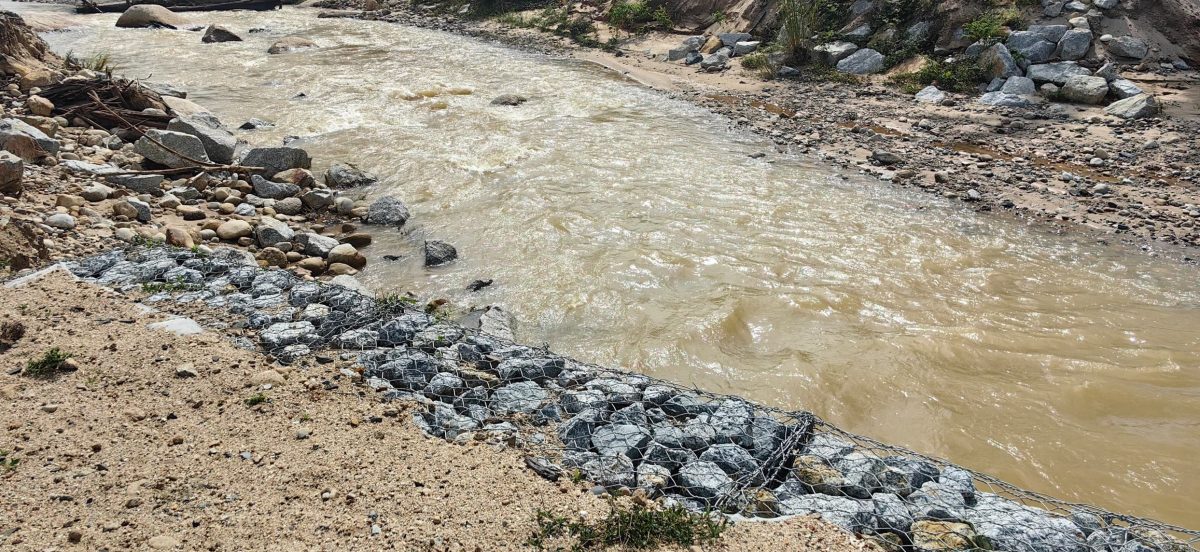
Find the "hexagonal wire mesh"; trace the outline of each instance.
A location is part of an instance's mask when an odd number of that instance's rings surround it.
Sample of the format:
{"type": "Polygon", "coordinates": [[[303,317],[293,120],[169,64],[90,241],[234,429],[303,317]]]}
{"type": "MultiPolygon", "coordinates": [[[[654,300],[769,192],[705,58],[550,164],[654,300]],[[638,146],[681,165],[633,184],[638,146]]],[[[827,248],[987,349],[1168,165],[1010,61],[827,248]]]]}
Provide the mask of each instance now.
{"type": "Polygon", "coordinates": [[[236,315],[238,326],[257,331],[258,346],[281,363],[293,363],[321,349],[340,350],[344,358],[356,360],[364,380],[386,400],[409,400],[420,404],[413,420],[428,434],[452,441],[475,439],[524,449],[528,466],[546,478],[573,477],[612,489],[639,491],[697,511],[712,511],[745,518],[815,514],[849,531],[876,538],[890,549],[914,550],[1109,551],[1196,551],[1200,532],[1042,496],[941,460],[840,430],[808,413],[768,408],[737,397],[709,393],[640,375],[584,363],[445,320],[423,311],[404,297],[373,298],[347,287],[304,281],[287,271],[259,269],[253,258],[238,250],[222,249],[210,255],[170,248],[135,247],[65,263],[77,277],[122,290],[148,293],[141,300],[169,310],[213,312],[217,321],[236,315]]]}

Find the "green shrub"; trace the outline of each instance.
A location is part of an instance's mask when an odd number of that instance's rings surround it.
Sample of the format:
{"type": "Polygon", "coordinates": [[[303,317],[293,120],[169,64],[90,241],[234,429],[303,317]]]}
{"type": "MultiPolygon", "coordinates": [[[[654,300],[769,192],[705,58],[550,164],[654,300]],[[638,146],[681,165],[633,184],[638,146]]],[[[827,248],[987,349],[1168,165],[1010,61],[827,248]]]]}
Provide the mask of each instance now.
{"type": "Polygon", "coordinates": [[[607,21],[615,27],[628,31],[644,30],[651,23],[661,28],[670,29],[674,24],[663,5],[653,10],[644,0],[633,0],[631,1],[619,1],[613,5],[608,14],[607,21]]]}
{"type": "Polygon", "coordinates": [[[66,371],[64,368],[66,361],[73,355],[70,353],[66,353],[55,347],[47,351],[39,358],[28,361],[24,373],[33,377],[50,377],[66,371]]]}
{"type": "Polygon", "coordinates": [[[963,26],[965,35],[973,41],[977,41],[989,38],[996,38],[1004,36],[1004,27],[1018,28],[1023,25],[1020,13],[1016,8],[1005,8],[986,12],[963,26]]]}
{"type": "Polygon", "coordinates": [[[649,549],[671,544],[683,546],[716,542],[728,525],[724,519],[716,520],[708,515],[690,512],[680,506],[664,509],[658,509],[642,503],[634,503],[629,506],[619,505],[610,499],[607,517],[595,521],[573,520],[540,509],[536,515],[537,528],[526,543],[538,550],[546,550],[552,540],[563,538],[575,539],[571,551],[599,550],[614,547],[637,550],[649,549]]]}
{"type": "Polygon", "coordinates": [[[268,398],[262,393],[257,393],[251,396],[244,400],[245,406],[251,407],[268,402],[268,398]]]}
{"type": "Polygon", "coordinates": [[[921,69],[915,72],[898,75],[890,79],[891,83],[900,86],[906,93],[915,93],[924,87],[932,84],[942,90],[956,92],[965,92],[973,90],[986,76],[986,69],[979,64],[977,59],[970,58],[966,59],[957,59],[949,63],[931,62],[921,69]]]}

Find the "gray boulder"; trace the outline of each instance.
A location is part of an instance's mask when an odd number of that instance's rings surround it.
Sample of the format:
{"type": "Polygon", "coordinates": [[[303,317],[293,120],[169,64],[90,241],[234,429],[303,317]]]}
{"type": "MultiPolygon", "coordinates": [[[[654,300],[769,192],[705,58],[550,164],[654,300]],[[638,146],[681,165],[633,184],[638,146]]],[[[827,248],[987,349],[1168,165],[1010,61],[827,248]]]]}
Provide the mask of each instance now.
{"type": "Polygon", "coordinates": [[[153,4],[138,4],[130,7],[119,17],[115,27],[128,28],[161,27],[161,28],[176,29],[185,25],[186,21],[179,15],[162,6],[153,4]]]}
{"type": "Polygon", "coordinates": [[[549,392],[534,382],[519,382],[504,386],[496,390],[493,396],[493,409],[500,415],[514,414],[531,414],[549,399],[549,392]]]}
{"type": "Polygon", "coordinates": [[[255,228],[254,232],[257,243],[261,248],[270,247],[282,242],[291,242],[295,235],[295,233],[287,224],[272,217],[263,217],[255,228]]]}
{"type": "Polygon", "coordinates": [[[857,51],[860,48],[852,42],[840,41],[822,44],[813,48],[814,55],[820,62],[831,67],[836,66],[839,62],[857,51]]]}
{"type": "Polygon", "coordinates": [[[1021,71],[1011,53],[1005,45],[997,43],[983,50],[980,54],[978,60],[980,64],[984,69],[985,75],[988,79],[997,78],[1005,78],[1021,75],[1021,71]]]}
{"type": "Polygon", "coordinates": [[[1070,28],[1066,25],[1060,24],[1052,24],[1050,25],[1030,25],[1025,31],[1039,36],[1043,39],[1056,44],[1070,28]]]}
{"type": "Polygon", "coordinates": [[[760,467],[750,452],[740,446],[732,444],[716,444],[711,446],[700,455],[699,460],[711,462],[717,465],[732,479],[740,484],[757,484],[763,482],[763,474],[760,467]]]}
{"type": "Polygon", "coordinates": [[[752,38],[752,34],[741,32],[736,32],[734,33],[722,33],[717,35],[718,38],[724,46],[733,47],[739,42],[748,41],[752,38]]]}
{"type": "Polygon", "coordinates": [[[1145,93],[1142,89],[1132,82],[1123,78],[1115,78],[1109,84],[1109,90],[1116,98],[1123,99],[1132,97],[1145,93]]]}
{"type": "Polygon", "coordinates": [[[299,168],[306,169],[311,168],[311,159],[304,149],[286,146],[278,147],[263,147],[250,149],[241,159],[240,164],[249,167],[261,167],[259,174],[274,175],[289,169],[299,168]]]}
{"type": "Polygon", "coordinates": [[[915,100],[921,103],[940,104],[946,99],[946,94],[935,86],[930,85],[918,92],[915,96],[915,100]]]}
{"type": "Polygon", "coordinates": [[[1107,81],[1101,77],[1079,75],[1068,77],[1060,91],[1061,97],[1069,101],[1088,104],[1100,104],[1107,94],[1109,87],[1107,81]]]}
{"type": "Polygon", "coordinates": [[[17,119],[0,119],[0,148],[4,147],[9,140],[20,138],[31,140],[43,151],[52,155],[58,153],[60,146],[59,142],[35,127],[17,119]]]}
{"type": "Polygon", "coordinates": [[[184,133],[194,136],[200,140],[209,159],[217,163],[227,164],[232,163],[235,148],[237,141],[233,134],[224,128],[216,117],[208,113],[198,113],[190,116],[172,119],[166,128],[171,131],[184,133]]]}
{"type": "Polygon", "coordinates": [[[1149,52],[1149,46],[1144,40],[1134,37],[1126,35],[1126,36],[1117,37],[1107,43],[1106,48],[1108,52],[1116,56],[1140,60],[1146,57],[1149,52]]]}
{"type": "Polygon", "coordinates": [[[105,177],[105,180],[109,182],[140,194],[150,194],[156,196],[162,194],[161,184],[165,179],[164,175],[145,174],[143,175],[110,175],[105,177]]]}
{"type": "Polygon", "coordinates": [[[1020,54],[1030,63],[1040,63],[1051,60],[1056,49],[1056,43],[1045,39],[1043,35],[1028,31],[1019,31],[1011,33],[1005,43],[1010,52],[1016,52],[1020,54]]]}
{"type": "Polygon", "coordinates": [[[303,233],[296,236],[296,241],[305,255],[314,256],[323,258],[327,257],[330,251],[340,243],[336,239],[313,233],[303,233]]]}
{"type": "Polygon", "coordinates": [[[651,440],[651,433],[646,427],[628,424],[612,424],[597,428],[592,435],[592,443],[594,447],[602,456],[620,454],[635,460],[641,458],[643,451],[651,440]]]}
{"type": "Polygon", "coordinates": [[[24,167],[24,163],[22,159],[6,151],[0,150],[0,194],[15,197],[21,195],[23,188],[21,181],[23,176],[24,167]]]}
{"type": "Polygon", "coordinates": [[[988,538],[998,550],[1019,550],[1033,552],[1086,552],[1090,551],[1085,534],[1069,519],[1050,514],[1044,510],[1024,506],[1013,501],[988,493],[981,493],[973,507],[962,510],[961,519],[973,525],[977,533],[988,538]]]}
{"type": "Polygon", "coordinates": [[[719,52],[713,54],[705,55],[700,62],[701,69],[710,72],[715,72],[725,69],[729,59],[728,55],[719,52]]]}
{"type": "Polygon", "coordinates": [[[350,188],[374,185],[379,181],[376,177],[363,171],[354,165],[343,163],[335,163],[328,168],[324,175],[324,181],[327,186],[331,188],[350,188]]]}
{"type": "Polygon", "coordinates": [[[589,480],[609,489],[632,488],[637,485],[637,475],[633,460],[622,454],[602,455],[583,464],[582,470],[589,480]]]}
{"type": "Polygon", "coordinates": [[[204,146],[201,140],[189,134],[173,131],[151,129],[146,131],[144,135],[135,142],[134,151],[155,163],[171,168],[179,168],[196,166],[203,164],[211,163],[204,146]]]}
{"type": "Polygon", "coordinates": [[[1119,4],[1119,0],[1094,0],[1093,5],[1100,9],[1110,9],[1114,8],[1119,4]]]}
{"type": "Polygon", "coordinates": [[[424,265],[427,267],[433,267],[447,264],[457,259],[458,255],[457,250],[450,244],[442,241],[434,240],[425,241],[424,248],[424,265]]]}
{"type": "Polygon", "coordinates": [[[742,56],[753,52],[758,49],[761,42],[757,41],[740,41],[735,44],[733,48],[733,56],[742,56]]]}
{"type": "Polygon", "coordinates": [[[327,189],[314,189],[303,193],[299,198],[303,205],[309,209],[315,211],[319,211],[327,209],[334,205],[335,197],[334,193],[327,189]]]}
{"type": "Polygon", "coordinates": [[[882,54],[872,49],[866,48],[857,51],[843,59],[836,64],[837,70],[841,72],[861,75],[878,73],[884,70],[884,65],[885,59],[882,54]]]}
{"type": "Polygon", "coordinates": [[[1033,80],[1026,77],[1016,76],[1008,78],[999,91],[1006,94],[1032,96],[1036,94],[1036,86],[1033,80]]]}
{"type": "Polygon", "coordinates": [[[210,25],[206,29],[202,39],[202,43],[214,43],[242,41],[242,38],[225,27],[218,25],[210,25]]]}
{"type": "Polygon", "coordinates": [[[1065,61],[1043,64],[1037,64],[1029,66],[1026,76],[1038,83],[1049,82],[1061,86],[1066,83],[1067,79],[1072,76],[1087,76],[1091,74],[1086,68],[1081,67],[1076,63],[1072,61],[1065,61]]]}
{"type": "Polygon", "coordinates": [[[1105,113],[1126,119],[1136,119],[1155,116],[1160,110],[1160,106],[1153,96],[1146,94],[1139,94],[1139,95],[1117,101],[1109,105],[1105,109],[1105,113]]]}
{"type": "Polygon", "coordinates": [[[397,198],[389,196],[384,196],[373,202],[368,208],[368,212],[364,221],[369,224],[392,226],[399,228],[404,226],[410,216],[409,212],[405,204],[397,198]]]}
{"type": "Polygon", "coordinates": [[[1089,30],[1079,29],[1073,29],[1066,32],[1058,43],[1056,51],[1057,57],[1063,60],[1077,60],[1083,58],[1087,53],[1091,45],[1092,35],[1089,30]]]}
{"type": "Polygon", "coordinates": [[[251,175],[251,183],[254,190],[254,194],[260,197],[274,199],[281,199],[295,196],[300,190],[296,184],[270,181],[259,175],[251,175]]]}

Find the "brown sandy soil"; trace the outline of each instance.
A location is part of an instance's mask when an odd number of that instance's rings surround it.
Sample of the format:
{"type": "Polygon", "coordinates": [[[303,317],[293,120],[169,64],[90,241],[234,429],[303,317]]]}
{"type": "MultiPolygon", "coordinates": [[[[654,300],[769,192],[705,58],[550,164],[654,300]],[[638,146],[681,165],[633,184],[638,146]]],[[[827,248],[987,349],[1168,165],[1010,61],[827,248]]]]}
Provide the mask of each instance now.
{"type": "MultiPolygon", "coordinates": [[[[0,357],[0,447],[20,463],[0,474],[0,547],[15,550],[519,550],[535,526],[535,511],[545,509],[566,515],[602,515],[608,506],[584,484],[545,481],[526,468],[518,451],[496,449],[481,443],[457,445],[424,436],[413,424],[404,404],[383,404],[365,389],[339,374],[339,362],[288,369],[272,367],[262,355],[232,346],[225,335],[212,331],[184,337],[145,326],[168,318],[162,313],[145,314],[132,300],[107,289],[80,283],[60,271],[25,286],[0,292],[0,322],[21,321],[27,330],[24,338],[0,357]],[[46,380],[11,373],[53,346],[73,354],[79,370],[46,380]],[[250,407],[243,401],[261,391],[270,401],[250,407]],[[195,377],[180,377],[179,369],[193,370],[195,377]]],[[[877,549],[869,543],[809,517],[778,523],[740,522],[712,550],[840,551],[877,549]]]]}

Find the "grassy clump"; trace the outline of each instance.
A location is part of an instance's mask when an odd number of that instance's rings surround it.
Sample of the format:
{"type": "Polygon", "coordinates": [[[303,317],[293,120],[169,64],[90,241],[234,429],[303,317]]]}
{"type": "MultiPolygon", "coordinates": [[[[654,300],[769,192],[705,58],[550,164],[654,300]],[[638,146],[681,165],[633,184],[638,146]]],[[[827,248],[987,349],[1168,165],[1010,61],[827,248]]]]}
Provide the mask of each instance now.
{"type": "Polygon", "coordinates": [[[932,61],[918,71],[895,76],[890,79],[891,83],[899,86],[907,93],[915,93],[927,85],[934,85],[943,91],[964,92],[973,90],[986,77],[986,69],[975,59],[957,59],[947,63],[932,61]]]}
{"type": "Polygon", "coordinates": [[[996,38],[1004,36],[1004,27],[1017,28],[1023,24],[1020,12],[1014,8],[1005,8],[988,11],[964,25],[963,29],[966,36],[972,40],[977,41],[990,38],[996,38]]]}
{"type": "Polygon", "coordinates": [[[644,30],[649,27],[656,26],[665,29],[673,28],[674,24],[669,15],[663,6],[653,9],[645,2],[641,0],[634,0],[630,1],[619,1],[613,5],[608,14],[607,21],[614,26],[627,31],[644,30]]]}
{"type": "Polygon", "coordinates": [[[252,407],[261,404],[266,403],[269,399],[262,393],[257,393],[244,400],[245,406],[252,407]]]}
{"type": "Polygon", "coordinates": [[[55,347],[47,351],[39,358],[28,361],[24,373],[33,377],[50,377],[63,372],[68,371],[64,366],[72,354],[61,351],[59,348],[55,347]]]}
{"type": "Polygon", "coordinates": [[[116,68],[112,61],[111,55],[106,52],[99,52],[85,58],[78,58],[72,50],[65,57],[65,61],[68,67],[79,69],[88,69],[94,71],[111,75],[116,68]]]}
{"type": "Polygon", "coordinates": [[[573,539],[572,551],[600,550],[615,547],[636,550],[650,549],[665,545],[675,545],[686,546],[716,542],[728,525],[727,521],[714,519],[708,515],[689,512],[680,506],[660,510],[651,505],[635,502],[628,506],[620,505],[610,499],[608,515],[602,519],[591,521],[581,519],[574,520],[542,510],[536,513],[537,529],[530,537],[526,544],[543,551],[556,539],[573,539]]]}
{"type": "Polygon", "coordinates": [[[0,475],[6,474],[15,470],[20,460],[12,457],[8,451],[0,450],[0,475]]]}

